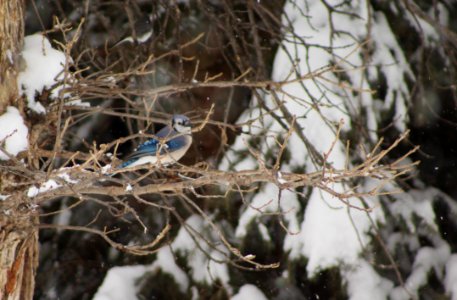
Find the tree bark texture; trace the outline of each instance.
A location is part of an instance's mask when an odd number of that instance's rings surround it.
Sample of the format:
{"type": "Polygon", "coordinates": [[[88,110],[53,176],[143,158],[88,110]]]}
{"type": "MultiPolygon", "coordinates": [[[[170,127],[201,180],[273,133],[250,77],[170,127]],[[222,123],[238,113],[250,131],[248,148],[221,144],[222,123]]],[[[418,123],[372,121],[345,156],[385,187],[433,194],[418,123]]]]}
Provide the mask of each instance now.
{"type": "MultiPolygon", "coordinates": [[[[3,171],[0,167],[0,195],[11,195],[6,199],[0,202],[0,300],[13,299],[32,299],[35,285],[35,274],[38,258],[38,239],[36,206],[30,203],[30,199],[26,195],[23,185],[19,184],[24,180],[14,174],[3,171]],[[12,182],[17,190],[5,190],[5,186],[11,186],[12,182]]],[[[24,33],[24,0],[0,0],[0,115],[4,113],[7,106],[15,106],[23,113],[23,108],[18,94],[17,79],[20,62],[20,51],[22,46],[24,33]]],[[[8,164],[10,161],[0,161],[0,164],[8,164]]]]}

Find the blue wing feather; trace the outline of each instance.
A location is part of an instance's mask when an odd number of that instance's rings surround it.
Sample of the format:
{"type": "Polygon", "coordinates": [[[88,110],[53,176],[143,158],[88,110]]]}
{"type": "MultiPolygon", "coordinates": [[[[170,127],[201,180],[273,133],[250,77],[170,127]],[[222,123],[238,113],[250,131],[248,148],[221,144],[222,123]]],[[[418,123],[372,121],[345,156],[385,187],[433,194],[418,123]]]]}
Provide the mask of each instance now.
{"type": "Polygon", "coordinates": [[[140,144],[136,150],[125,158],[126,160],[122,165],[122,167],[126,167],[123,164],[128,165],[132,163],[138,159],[144,156],[155,156],[157,152],[158,148],[162,147],[161,152],[162,154],[167,146],[165,142],[165,145],[161,146],[159,141],[155,139],[152,139],[147,141],[142,144],[140,144]]]}
{"type": "Polygon", "coordinates": [[[155,154],[160,144],[158,140],[154,139],[151,139],[139,145],[137,149],[135,150],[134,154],[139,153],[146,152],[155,154]]]}
{"type": "MultiPolygon", "coordinates": [[[[137,147],[133,153],[126,157],[127,160],[131,160],[135,159],[135,160],[143,156],[148,155],[154,156],[160,146],[160,144],[159,140],[153,138],[141,144],[137,147]]],[[[176,133],[168,126],[163,127],[158,133],[157,131],[156,137],[161,138],[173,137],[176,133]]],[[[163,149],[167,147],[167,146],[163,145],[162,148],[161,154],[167,149],[163,149]]]]}
{"type": "Polygon", "coordinates": [[[137,149],[133,153],[126,157],[124,162],[118,168],[124,168],[128,166],[136,161],[140,158],[146,156],[156,156],[159,149],[160,149],[160,155],[164,155],[171,152],[175,151],[185,146],[186,140],[184,136],[179,136],[175,137],[178,133],[168,126],[166,126],[159,131],[156,135],[159,138],[170,139],[163,144],[162,144],[156,139],[151,139],[139,145],[137,149]]]}
{"type": "Polygon", "coordinates": [[[153,156],[156,155],[157,149],[160,145],[159,141],[155,139],[151,139],[141,144],[140,144],[136,150],[132,153],[126,157],[124,158],[124,162],[117,168],[123,168],[127,167],[131,164],[138,160],[140,158],[144,156],[149,155],[153,156]]]}
{"type": "Polygon", "coordinates": [[[186,145],[186,140],[185,136],[181,136],[183,135],[176,137],[166,142],[167,147],[165,150],[165,152],[172,152],[177,150],[180,149],[186,145]]]}

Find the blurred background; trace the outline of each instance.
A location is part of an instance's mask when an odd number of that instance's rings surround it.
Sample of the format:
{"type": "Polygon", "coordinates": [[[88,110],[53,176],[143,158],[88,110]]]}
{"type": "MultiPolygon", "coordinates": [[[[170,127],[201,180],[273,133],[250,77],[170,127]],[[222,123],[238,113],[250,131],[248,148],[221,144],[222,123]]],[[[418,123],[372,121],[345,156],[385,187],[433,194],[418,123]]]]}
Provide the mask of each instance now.
{"type": "MultiPolygon", "coordinates": [[[[269,82],[306,74],[306,70],[328,54],[328,60],[321,65],[339,64],[341,69],[330,70],[333,87],[315,84],[322,89],[320,95],[303,87],[303,111],[289,110],[299,118],[312,120],[307,110],[335,94],[342,99],[347,122],[339,139],[352,141],[352,149],[362,142],[368,149],[383,138],[382,147],[387,148],[401,133],[410,130],[410,136],[388,155],[384,164],[394,161],[418,144],[421,148],[411,156],[410,161],[421,161],[413,175],[400,178],[392,186],[403,189],[407,196],[380,196],[379,205],[384,217],[375,220],[377,230],[368,232],[366,246],[360,252],[376,273],[377,284],[390,291],[384,296],[391,299],[455,299],[450,262],[457,249],[456,196],[456,156],[457,94],[456,94],[457,34],[457,4],[453,1],[26,0],[25,35],[43,32],[57,47],[79,33],[77,41],[71,49],[72,71],[78,73],[78,90],[72,90],[92,107],[66,107],[65,116],[73,119],[63,144],[66,151],[87,153],[95,141],[98,145],[141,132],[154,133],[164,125],[170,114],[184,113],[199,125],[211,111],[209,124],[194,134],[193,146],[180,162],[185,165],[203,164],[209,167],[232,170],[249,155],[241,140],[241,135],[248,133],[245,143],[262,154],[270,165],[276,155],[264,147],[268,134],[275,134],[276,131],[256,131],[247,125],[255,123],[277,131],[279,136],[286,136],[280,128],[290,129],[290,116],[271,105],[291,101],[279,98],[278,103],[264,100],[272,96],[269,82]],[[293,43],[308,50],[306,57],[291,55],[287,59],[294,69],[281,63],[293,43]],[[338,38],[349,37],[362,45],[351,52],[359,64],[337,52],[353,47],[338,38]],[[444,248],[444,261],[426,264],[424,248],[435,254],[428,256],[431,261],[444,248]],[[370,89],[371,98],[365,98],[365,91],[345,89],[344,85],[370,89]],[[253,109],[271,116],[264,124],[262,117],[252,117],[253,109]],[[209,81],[233,82],[227,85],[204,85],[209,81]],[[362,79],[352,74],[359,68],[364,75],[362,79]],[[394,207],[392,203],[403,203],[408,208],[394,207]],[[309,25],[310,30],[304,34],[299,29],[309,25]],[[413,292],[403,292],[405,286],[413,292]]],[[[294,252],[285,245],[289,233],[282,228],[277,216],[265,214],[244,226],[244,236],[236,233],[248,206],[241,192],[226,193],[223,200],[200,198],[196,195],[187,195],[222,228],[226,237],[245,253],[256,254],[256,261],[267,264],[279,262],[280,267],[255,271],[225,263],[225,281],[216,275],[205,280],[192,267],[189,261],[198,258],[190,251],[173,253],[175,262],[189,280],[185,290],[175,275],[159,267],[140,271],[133,283],[137,299],[229,299],[248,283],[257,287],[267,299],[361,299],[351,290],[350,264],[323,265],[311,275],[307,256],[290,255],[294,252]]],[[[92,299],[103,282],[108,271],[116,266],[154,265],[158,255],[135,256],[112,249],[104,240],[89,233],[45,229],[40,231],[40,258],[36,277],[35,299],[92,299]]],[[[112,236],[123,244],[148,242],[165,224],[172,224],[166,243],[171,245],[187,221],[197,229],[211,231],[206,225],[190,220],[196,211],[178,198],[150,195],[144,199],[176,207],[172,212],[129,200],[150,232],[146,233],[132,215],[110,211],[101,203],[112,199],[97,199],[58,214],[46,215],[72,206],[77,200],[65,198],[43,205],[41,223],[86,226],[87,224],[119,230],[112,236]]],[[[295,172],[310,170],[306,163],[294,164],[293,157],[312,152],[310,146],[292,149],[284,155],[283,163],[295,172]]],[[[302,209],[296,216],[301,224],[312,188],[302,188],[298,200],[302,209]]],[[[120,159],[145,139],[131,139],[120,145],[116,154],[120,159]]],[[[43,149],[52,149],[52,140],[57,128],[50,126],[41,139],[43,149]]],[[[213,194],[217,187],[204,187],[197,194],[213,194]]],[[[165,180],[174,175],[161,173],[153,175],[165,180]]],[[[363,159],[361,156],[350,156],[351,164],[363,159]]],[[[256,196],[245,192],[249,202],[256,196]]],[[[363,285],[362,278],[353,279],[363,285]]],[[[41,116],[30,114],[39,121],[41,116]]]]}

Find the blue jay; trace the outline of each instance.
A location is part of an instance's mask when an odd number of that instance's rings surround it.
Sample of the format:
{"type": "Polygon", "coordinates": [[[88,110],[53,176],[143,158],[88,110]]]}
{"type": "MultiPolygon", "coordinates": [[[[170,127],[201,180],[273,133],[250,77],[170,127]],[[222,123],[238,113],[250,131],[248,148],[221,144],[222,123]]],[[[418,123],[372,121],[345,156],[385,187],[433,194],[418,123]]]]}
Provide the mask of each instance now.
{"type": "Polygon", "coordinates": [[[154,164],[159,163],[163,165],[168,165],[177,162],[188,150],[192,142],[191,125],[189,118],[183,115],[174,115],[172,118],[171,126],[168,125],[160,130],[156,135],[157,139],[153,138],[138,146],[133,153],[127,156],[122,164],[118,168],[134,167],[148,163],[154,164]]]}

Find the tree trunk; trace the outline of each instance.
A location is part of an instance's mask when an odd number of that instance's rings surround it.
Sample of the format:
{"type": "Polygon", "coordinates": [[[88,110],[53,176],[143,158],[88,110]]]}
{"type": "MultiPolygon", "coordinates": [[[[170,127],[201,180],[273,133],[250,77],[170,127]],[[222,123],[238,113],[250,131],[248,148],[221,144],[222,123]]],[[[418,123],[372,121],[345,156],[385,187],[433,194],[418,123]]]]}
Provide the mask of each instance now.
{"type": "MultiPolygon", "coordinates": [[[[21,178],[13,174],[8,174],[0,168],[0,194],[10,195],[6,200],[0,200],[0,300],[13,299],[32,299],[34,290],[34,277],[38,260],[38,240],[36,208],[26,195],[23,185],[19,185],[21,178]],[[12,186],[12,182],[17,190],[5,190],[5,186],[12,186]]],[[[17,80],[20,58],[19,56],[24,34],[24,0],[13,1],[9,0],[0,0],[0,115],[4,113],[7,106],[22,106],[18,96],[17,80]]],[[[17,107],[22,112],[23,108],[17,107]]],[[[1,164],[8,163],[4,160],[1,164]]]]}
{"type": "Polygon", "coordinates": [[[22,45],[24,28],[24,18],[23,14],[24,2],[22,1],[0,0],[0,112],[3,113],[6,106],[14,104],[18,98],[17,81],[17,74],[19,63],[19,58],[20,50],[22,45]]]}

